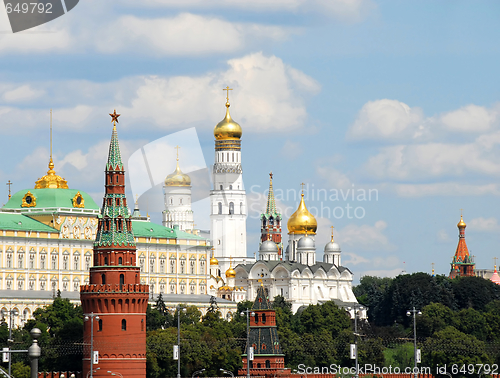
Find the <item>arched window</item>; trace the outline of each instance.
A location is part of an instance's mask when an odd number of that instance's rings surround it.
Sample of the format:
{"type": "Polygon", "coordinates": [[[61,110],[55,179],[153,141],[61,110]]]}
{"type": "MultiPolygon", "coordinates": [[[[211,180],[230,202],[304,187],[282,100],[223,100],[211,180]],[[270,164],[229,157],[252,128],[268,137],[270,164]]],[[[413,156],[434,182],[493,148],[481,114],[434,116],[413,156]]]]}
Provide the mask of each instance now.
{"type": "Polygon", "coordinates": [[[104,262],[105,265],[108,265],[108,259],[109,258],[105,257],[104,262]]]}
{"type": "Polygon", "coordinates": [[[126,331],[126,319],[122,319],[122,323],[121,321],[122,326],[122,330],[126,331]]]}
{"type": "Polygon", "coordinates": [[[120,274],[119,283],[120,281],[120,289],[121,291],[123,284],[124,286],[124,274],[120,274]]]}
{"type": "Polygon", "coordinates": [[[266,315],[264,312],[262,315],[262,323],[266,323],[266,315]]]}
{"type": "Polygon", "coordinates": [[[244,203],[240,202],[240,214],[243,214],[243,204],[244,203]]]}
{"type": "Polygon", "coordinates": [[[222,214],[222,204],[220,201],[218,204],[218,214],[222,214]]]}
{"type": "Polygon", "coordinates": [[[255,313],[254,319],[256,324],[257,322],[258,324],[258,313],[255,313]]]}
{"type": "Polygon", "coordinates": [[[106,275],[104,274],[101,275],[102,284],[105,285],[106,283],[106,275]]]}
{"type": "Polygon", "coordinates": [[[270,361],[271,360],[266,360],[265,363],[267,369],[270,369],[271,368],[270,361]]]}
{"type": "Polygon", "coordinates": [[[103,327],[102,319],[99,319],[98,322],[98,331],[102,331],[103,327]]]}
{"type": "Polygon", "coordinates": [[[141,319],[141,331],[144,331],[144,319],[141,319]]]}
{"type": "Polygon", "coordinates": [[[118,261],[120,266],[121,265],[122,265],[123,260],[122,257],[119,257],[118,261]]]}
{"type": "Polygon", "coordinates": [[[229,204],[229,213],[230,215],[234,214],[234,204],[235,203],[231,202],[229,204]]]}

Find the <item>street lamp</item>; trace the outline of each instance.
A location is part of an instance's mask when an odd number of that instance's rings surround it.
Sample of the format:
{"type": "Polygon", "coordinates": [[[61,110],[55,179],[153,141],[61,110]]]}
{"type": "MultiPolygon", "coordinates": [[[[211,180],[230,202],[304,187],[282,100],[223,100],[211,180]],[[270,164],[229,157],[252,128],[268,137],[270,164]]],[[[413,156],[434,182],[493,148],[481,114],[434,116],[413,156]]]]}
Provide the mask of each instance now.
{"type": "Polygon", "coordinates": [[[100,368],[97,368],[92,371],[89,371],[87,374],[86,378],[89,378],[89,375],[93,372],[97,372],[95,371],[100,370],[100,368]]]}
{"type": "Polygon", "coordinates": [[[119,375],[121,378],[123,378],[123,375],[121,373],[117,372],[108,371],[106,372],[113,376],[119,375]]]}
{"type": "Polygon", "coordinates": [[[246,313],[247,325],[247,378],[250,378],[250,349],[251,351],[249,336],[249,313],[251,316],[255,316],[255,312],[251,311],[250,309],[246,309],[246,310],[241,312],[240,315],[244,317],[244,313],[246,313]]]}
{"type": "MultiPolygon", "coordinates": [[[[91,343],[90,364],[90,370],[87,376],[90,374],[90,378],[93,378],[93,371],[94,373],[93,364],[94,359],[93,340],[93,329],[94,319],[98,321],[100,319],[98,315],[91,312],[90,314],[85,316],[84,320],[86,321],[90,320],[91,324],[91,343]]],[[[97,368],[96,371],[100,368],[97,368]]]]}
{"type": "MultiPolygon", "coordinates": [[[[355,378],[358,378],[358,341],[357,322],[358,316],[360,312],[358,311],[364,309],[364,307],[359,305],[359,303],[355,303],[353,304],[354,314],[354,326],[355,346],[355,378]]],[[[352,308],[348,307],[348,311],[352,308]]]]}
{"type": "Polygon", "coordinates": [[[186,308],[182,308],[182,310],[180,306],[177,307],[178,327],[178,336],[177,340],[178,356],[178,369],[177,378],[181,378],[180,369],[180,315],[181,309],[185,314],[186,312],[186,308]]]}
{"type": "Polygon", "coordinates": [[[206,370],[207,369],[202,369],[197,371],[196,371],[192,374],[192,378],[193,378],[206,370]]]}
{"type": "Polygon", "coordinates": [[[412,310],[408,310],[406,313],[407,316],[411,316],[412,313],[413,315],[414,335],[414,365],[415,369],[414,372],[415,378],[417,378],[417,355],[416,336],[416,315],[420,315],[422,314],[420,310],[416,310],[414,306],[412,310]]]}
{"type": "Polygon", "coordinates": [[[227,374],[231,376],[233,378],[234,378],[234,374],[230,371],[226,370],[222,368],[220,368],[220,372],[221,371],[225,374],[227,374]]]}
{"type": "MultiPolygon", "coordinates": [[[[12,309],[8,311],[2,309],[2,316],[5,317],[8,313],[9,317],[9,337],[8,341],[9,345],[12,344],[13,342],[12,337],[13,317],[18,316],[19,312],[15,309],[12,309]]],[[[11,363],[12,357],[10,353],[9,355],[8,368],[8,373],[10,377],[11,375],[11,363]]],[[[10,346],[9,346],[9,350],[10,350],[10,346]]]]}

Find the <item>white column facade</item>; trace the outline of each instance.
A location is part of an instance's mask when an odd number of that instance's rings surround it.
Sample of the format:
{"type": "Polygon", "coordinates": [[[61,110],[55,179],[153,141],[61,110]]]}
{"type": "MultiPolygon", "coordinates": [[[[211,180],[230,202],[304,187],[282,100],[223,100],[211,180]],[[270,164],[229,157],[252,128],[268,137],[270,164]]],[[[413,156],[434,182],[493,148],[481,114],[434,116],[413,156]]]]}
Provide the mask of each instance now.
{"type": "Polygon", "coordinates": [[[194,228],[194,221],[193,212],[191,206],[191,186],[173,186],[163,185],[164,199],[165,210],[163,212],[163,226],[171,228],[178,224],[180,230],[184,231],[193,230],[194,228]]]}
{"type": "Polygon", "coordinates": [[[218,259],[222,275],[230,267],[230,256],[233,260],[233,265],[243,263],[247,256],[246,245],[246,226],[247,208],[246,195],[242,178],[241,155],[238,139],[237,143],[228,143],[224,141],[216,141],[215,163],[213,167],[213,183],[214,187],[210,194],[211,202],[211,232],[212,244],[215,249],[213,254],[218,259]]]}

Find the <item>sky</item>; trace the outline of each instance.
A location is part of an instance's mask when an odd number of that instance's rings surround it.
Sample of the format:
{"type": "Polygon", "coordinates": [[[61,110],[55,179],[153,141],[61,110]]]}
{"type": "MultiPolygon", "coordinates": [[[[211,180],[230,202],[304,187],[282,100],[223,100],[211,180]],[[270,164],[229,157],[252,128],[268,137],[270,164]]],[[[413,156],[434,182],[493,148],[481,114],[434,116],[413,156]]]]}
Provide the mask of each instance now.
{"type": "MultiPolygon", "coordinates": [[[[233,89],[229,94],[231,117],[243,127],[242,148],[243,179],[248,194],[247,249],[250,256],[258,250],[259,216],[265,204],[271,170],[279,208],[286,218],[296,210],[303,182],[307,207],[316,215],[318,226],[316,241],[318,260],[334,226],[334,235],[342,250],[342,264],[353,272],[355,283],[364,275],[388,276],[421,271],[447,275],[458,241],[457,223],[463,210],[468,246],[478,269],[492,269],[498,253],[500,229],[498,207],[500,192],[500,78],[497,74],[500,57],[500,3],[496,1],[276,0],[105,0],[82,0],[72,11],[48,23],[13,35],[5,8],[0,6],[0,128],[2,135],[0,182],[13,181],[12,192],[28,189],[48,170],[50,108],[53,112],[53,154],[56,172],[67,180],[70,188],[86,191],[100,204],[103,196],[104,169],[112,127],[108,113],[120,112],[118,131],[122,155],[127,171],[129,204],[137,194],[140,208],[159,224],[163,207],[161,196],[162,179],[175,168],[175,145],[179,144],[181,169],[193,176],[195,222],[198,228],[209,229],[208,191],[210,166],[214,160],[213,128],[225,115],[226,85],[233,89]],[[144,158],[153,171],[145,176],[144,158]]],[[[6,184],[0,192],[6,202],[9,189],[6,184]]]]}

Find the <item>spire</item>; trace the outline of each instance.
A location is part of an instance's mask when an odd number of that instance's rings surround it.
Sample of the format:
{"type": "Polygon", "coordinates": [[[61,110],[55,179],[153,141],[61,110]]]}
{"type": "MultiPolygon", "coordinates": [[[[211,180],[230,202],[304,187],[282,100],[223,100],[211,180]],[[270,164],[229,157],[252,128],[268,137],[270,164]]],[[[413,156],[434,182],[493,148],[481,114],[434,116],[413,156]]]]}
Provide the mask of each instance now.
{"type": "Polygon", "coordinates": [[[35,189],[43,189],[47,188],[54,189],[68,189],[67,181],[61,177],[57,175],[54,169],[54,165],[52,155],[52,108],[50,111],[50,155],[47,174],[35,182],[35,189]]]}
{"type": "Polygon", "coordinates": [[[132,230],[131,219],[125,195],[125,177],[120,152],[116,127],[118,115],[115,110],[114,114],[110,114],[114,123],[105,174],[106,178],[105,193],[101,212],[102,216],[99,222],[94,246],[122,246],[135,247],[135,242],[132,230]]]}
{"type": "Polygon", "coordinates": [[[494,268],[494,272],[491,278],[489,279],[493,282],[498,285],[500,285],[500,276],[498,275],[496,262],[497,258],[495,257],[493,258],[495,262],[494,268]]]}
{"type": "Polygon", "coordinates": [[[267,297],[265,289],[263,285],[260,285],[257,290],[257,295],[253,305],[252,310],[268,310],[272,309],[272,307],[267,297]]]}
{"type": "Polygon", "coordinates": [[[332,224],[331,229],[331,241],[333,244],[334,240],[334,234],[333,229],[334,231],[334,227],[332,224]]]}
{"type": "Polygon", "coordinates": [[[266,215],[276,215],[277,213],[276,205],[273,187],[273,180],[272,182],[273,177],[273,173],[271,171],[269,174],[270,180],[268,196],[266,208],[266,215]]]}
{"type": "Polygon", "coordinates": [[[470,256],[467,245],[465,239],[465,231],[466,225],[463,220],[463,216],[461,213],[461,218],[457,226],[459,230],[459,241],[457,246],[456,251],[451,264],[450,279],[459,276],[475,276],[474,269],[475,264],[473,261],[473,256],[470,256]]]}
{"type": "Polygon", "coordinates": [[[116,127],[116,123],[118,123],[118,117],[121,115],[116,113],[115,109],[114,112],[109,114],[112,118],[111,122],[113,123],[113,128],[111,141],[109,149],[108,159],[106,167],[106,170],[111,171],[123,171],[123,165],[121,157],[118,139],[116,127]]]}

